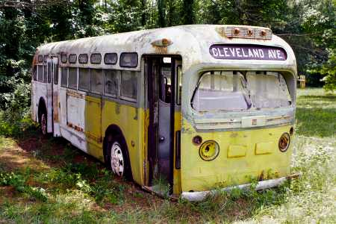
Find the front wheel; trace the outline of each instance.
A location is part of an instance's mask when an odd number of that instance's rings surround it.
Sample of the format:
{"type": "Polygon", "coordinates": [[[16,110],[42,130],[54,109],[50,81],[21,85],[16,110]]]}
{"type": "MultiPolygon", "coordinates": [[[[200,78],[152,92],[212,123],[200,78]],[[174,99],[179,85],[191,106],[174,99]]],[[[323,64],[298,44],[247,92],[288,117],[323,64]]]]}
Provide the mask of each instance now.
{"type": "Polygon", "coordinates": [[[115,174],[119,177],[124,177],[129,180],[131,180],[132,179],[129,158],[127,153],[127,149],[125,144],[122,140],[117,137],[115,138],[111,138],[111,142],[109,142],[107,146],[108,159],[108,166],[112,171],[115,174]]]}

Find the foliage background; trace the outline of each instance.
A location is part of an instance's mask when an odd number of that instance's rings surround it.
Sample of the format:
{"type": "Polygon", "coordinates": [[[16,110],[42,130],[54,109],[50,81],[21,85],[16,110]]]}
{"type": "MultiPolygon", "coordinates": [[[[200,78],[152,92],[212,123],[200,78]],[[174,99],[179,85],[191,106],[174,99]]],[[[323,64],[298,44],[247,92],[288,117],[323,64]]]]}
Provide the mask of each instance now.
{"type": "Polygon", "coordinates": [[[0,110],[6,110],[9,116],[14,116],[20,118],[27,114],[30,104],[30,67],[36,47],[44,43],[85,37],[152,28],[172,26],[186,24],[240,24],[270,27],[274,33],[286,40],[293,48],[297,57],[299,74],[307,75],[308,86],[323,86],[327,90],[335,90],[336,80],[336,27],[335,12],[336,5],[335,0],[193,0],[0,0],[0,110]]]}

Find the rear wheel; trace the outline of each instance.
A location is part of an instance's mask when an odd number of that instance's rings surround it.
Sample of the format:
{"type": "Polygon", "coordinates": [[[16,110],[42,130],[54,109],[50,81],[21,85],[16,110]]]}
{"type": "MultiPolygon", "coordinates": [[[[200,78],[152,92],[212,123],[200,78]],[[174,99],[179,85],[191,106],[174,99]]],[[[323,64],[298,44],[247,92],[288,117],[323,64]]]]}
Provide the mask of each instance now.
{"type": "Polygon", "coordinates": [[[108,149],[106,150],[107,156],[107,164],[114,174],[115,174],[119,177],[124,177],[129,180],[131,180],[132,176],[129,158],[126,145],[123,139],[119,136],[114,137],[110,135],[109,134],[106,148],[108,149]]]}

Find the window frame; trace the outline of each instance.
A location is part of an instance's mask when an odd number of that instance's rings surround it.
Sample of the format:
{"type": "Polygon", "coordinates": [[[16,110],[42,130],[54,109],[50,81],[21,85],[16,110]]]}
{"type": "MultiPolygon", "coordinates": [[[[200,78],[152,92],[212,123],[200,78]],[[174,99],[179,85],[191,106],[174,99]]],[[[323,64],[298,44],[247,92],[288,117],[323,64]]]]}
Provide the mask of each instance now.
{"type": "Polygon", "coordinates": [[[61,82],[60,86],[63,88],[68,88],[68,81],[69,71],[69,67],[61,67],[61,82]],[[64,86],[62,82],[63,75],[62,70],[65,69],[66,69],[66,85],[64,86]]]}
{"type": "Polygon", "coordinates": [[[89,68],[85,67],[87,68],[80,67],[82,68],[78,68],[78,90],[84,92],[90,92],[91,86],[91,80],[90,82],[91,78],[91,68],[89,68]],[[80,88],[80,69],[84,69],[88,70],[89,76],[89,78],[88,89],[86,89],[80,88]]]}
{"type": "Polygon", "coordinates": [[[139,73],[139,71],[127,70],[121,70],[121,78],[119,90],[120,90],[119,95],[120,99],[135,103],[137,103],[138,99],[138,78],[137,73],[139,73]],[[122,91],[122,84],[123,76],[123,72],[127,72],[126,71],[135,73],[136,81],[136,97],[135,99],[128,97],[123,96],[122,91]]]}
{"type": "Polygon", "coordinates": [[[137,68],[138,66],[138,59],[139,61],[138,53],[136,52],[122,52],[120,55],[120,57],[119,64],[121,68],[137,68]],[[123,56],[128,54],[135,54],[137,59],[136,61],[136,65],[134,66],[128,66],[122,65],[123,61],[123,56]]]}
{"type": "Polygon", "coordinates": [[[112,53],[105,53],[104,58],[104,63],[107,65],[116,65],[118,61],[118,54],[114,52],[112,53]],[[112,55],[116,56],[116,61],[112,63],[108,63],[106,60],[108,55],[112,55]]]}
{"type": "Polygon", "coordinates": [[[103,95],[104,93],[105,80],[103,71],[106,70],[101,68],[98,69],[90,68],[90,87],[89,91],[94,94],[99,95],[103,95]],[[92,86],[92,71],[94,70],[101,70],[101,75],[103,79],[102,78],[103,82],[103,90],[102,88],[101,93],[99,93],[95,91],[93,91],[92,86]]]}
{"type": "Polygon", "coordinates": [[[79,54],[78,59],[78,63],[81,64],[88,64],[88,54],[84,53],[83,54],[79,54]],[[82,56],[86,56],[86,60],[87,61],[83,62],[80,61],[81,57],[84,57],[82,56]]]}
{"type": "Polygon", "coordinates": [[[76,64],[77,60],[77,55],[75,54],[69,54],[68,59],[69,63],[72,64],[76,64]],[[70,58],[73,57],[74,55],[75,57],[74,61],[71,61],[70,58]]]}
{"type": "Polygon", "coordinates": [[[102,71],[104,71],[104,95],[109,97],[116,98],[116,99],[120,98],[121,95],[120,94],[121,86],[122,72],[123,71],[119,70],[106,69],[102,71]],[[106,79],[107,77],[105,72],[109,72],[107,71],[114,71],[119,74],[117,78],[118,82],[117,87],[117,93],[116,95],[107,93],[106,90],[106,83],[107,79],[106,79]]]}
{"type": "Polygon", "coordinates": [[[68,58],[66,53],[62,53],[60,54],[61,56],[61,63],[67,63],[68,62],[68,58]]]}
{"type": "Polygon", "coordinates": [[[78,67],[72,67],[68,67],[68,71],[67,82],[67,88],[70,89],[74,90],[78,90],[78,84],[79,76],[79,72],[78,67]],[[74,69],[76,69],[76,88],[75,88],[69,86],[70,70],[71,68],[74,69]]]}
{"type": "Polygon", "coordinates": [[[93,64],[101,64],[102,60],[102,57],[101,53],[92,53],[90,56],[90,63],[93,64]],[[93,57],[95,56],[99,56],[100,58],[99,57],[100,61],[98,62],[93,61],[93,57]]]}

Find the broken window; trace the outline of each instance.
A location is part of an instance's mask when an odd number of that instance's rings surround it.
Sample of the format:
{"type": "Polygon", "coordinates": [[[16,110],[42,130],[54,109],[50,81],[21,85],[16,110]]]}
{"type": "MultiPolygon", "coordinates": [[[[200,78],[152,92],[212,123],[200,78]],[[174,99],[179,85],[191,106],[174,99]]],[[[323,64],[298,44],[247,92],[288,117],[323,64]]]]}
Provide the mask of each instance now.
{"type": "Polygon", "coordinates": [[[245,89],[245,81],[244,77],[241,73],[237,72],[227,71],[210,71],[212,72],[207,72],[202,75],[199,82],[198,87],[193,96],[192,103],[193,108],[199,111],[215,111],[217,110],[234,111],[246,110],[250,108],[251,104],[247,93],[245,89]]]}
{"type": "Polygon", "coordinates": [[[253,107],[257,109],[266,108],[271,108],[286,107],[291,105],[291,97],[285,80],[282,74],[277,72],[247,72],[248,87],[250,91],[250,97],[253,103],[253,107]]]}

